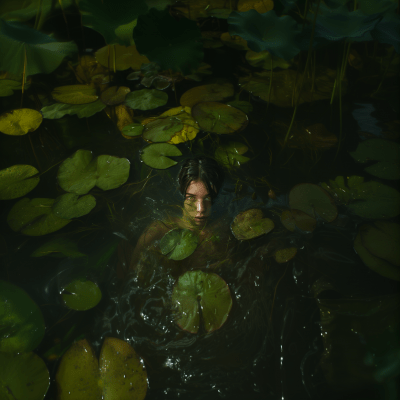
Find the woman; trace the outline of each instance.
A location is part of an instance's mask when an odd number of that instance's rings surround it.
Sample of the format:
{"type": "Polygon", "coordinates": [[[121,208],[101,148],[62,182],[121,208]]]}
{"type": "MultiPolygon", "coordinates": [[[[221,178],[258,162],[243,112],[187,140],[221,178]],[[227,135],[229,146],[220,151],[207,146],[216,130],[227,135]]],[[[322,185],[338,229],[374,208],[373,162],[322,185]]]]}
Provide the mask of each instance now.
{"type": "Polygon", "coordinates": [[[210,260],[221,259],[227,248],[226,242],[231,240],[228,224],[222,218],[211,223],[210,219],[212,206],[224,182],[224,172],[217,162],[211,158],[201,156],[186,160],[181,169],[178,178],[179,189],[184,199],[181,216],[169,216],[163,221],[155,220],[139,238],[132,256],[130,270],[137,270],[139,262],[144,251],[148,249],[159,251],[158,242],[169,231],[176,228],[192,230],[199,235],[199,245],[194,253],[184,260],[192,267],[205,267],[207,263],[210,264],[210,260]]]}

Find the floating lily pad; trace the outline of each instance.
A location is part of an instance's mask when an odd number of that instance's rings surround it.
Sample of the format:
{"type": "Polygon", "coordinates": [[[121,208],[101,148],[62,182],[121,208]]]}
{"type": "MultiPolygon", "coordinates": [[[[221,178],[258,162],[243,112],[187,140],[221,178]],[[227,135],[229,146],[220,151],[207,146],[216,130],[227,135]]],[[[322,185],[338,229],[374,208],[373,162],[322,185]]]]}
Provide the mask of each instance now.
{"type": "Polygon", "coordinates": [[[173,290],[172,297],[172,301],[173,307],[177,309],[176,320],[177,324],[183,329],[191,333],[197,333],[200,327],[200,311],[202,314],[205,331],[210,333],[222,327],[229,315],[232,305],[232,300],[229,288],[227,284],[221,277],[214,273],[208,273],[198,270],[196,271],[190,271],[180,276],[173,290]]]}
{"type": "Polygon", "coordinates": [[[22,86],[21,82],[9,79],[0,79],[0,97],[4,97],[13,95],[14,91],[17,90],[21,90],[22,86]]]}
{"type": "Polygon", "coordinates": [[[238,109],[221,103],[212,102],[197,103],[192,109],[192,115],[199,125],[202,130],[222,134],[229,134],[244,129],[248,123],[248,116],[238,109]]]}
{"type": "Polygon", "coordinates": [[[147,165],[152,168],[160,169],[164,169],[168,168],[177,164],[177,162],[167,157],[170,156],[174,157],[182,155],[181,151],[175,146],[167,143],[155,143],[145,147],[141,154],[141,158],[143,162],[147,165]]]}
{"type": "Polygon", "coordinates": [[[173,229],[164,235],[160,242],[160,247],[162,254],[168,254],[168,258],[174,260],[181,260],[186,258],[194,252],[198,245],[198,237],[195,233],[188,229],[173,229]]]}
{"type": "Polygon", "coordinates": [[[100,377],[102,381],[103,391],[103,400],[144,400],[147,390],[147,373],[141,360],[133,348],[126,342],[120,339],[107,337],[104,341],[101,351],[99,361],[100,377]]]}
{"type": "Polygon", "coordinates": [[[55,200],[46,198],[35,198],[31,200],[28,198],[23,198],[14,205],[7,216],[7,222],[12,230],[31,236],[39,236],[54,232],[60,229],[72,221],[59,218],[52,211],[52,206],[55,200]]]}
{"type": "Polygon", "coordinates": [[[135,45],[127,46],[122,46],[118,44],[110,46],[106,46],[98,50],[95,54],[96,60],[102,65],[112,70],[126,70],[130,68],[136,71],[139,71],[142,65],[150,62],[148,58],[138,53],[135,45]]]}
{"type": "Polygon", "coordinates": [[[365,171],[380,178],[387,179],[400,179],[400,166],[399,162],[400,156],[400,144],[392,141],[376,138],[366,140],[360,143],[355,151],[348,153],[357,161],[363,163],[373,160],[379,161],[377,163],[365,168],[365,171]]]}
{"type": "Polygon", "coordinates": [[[339,204],[345,204],[354,213],[362,217],[375,219],[390,218],[394,217],[400,214],[400,194],[396,189],[375,181],[365,182],[363,177],[355,176],[348,177],[347,184],[342,176],[339,176],[334,179],[329,181],[329,185],[321,182],[321,186],[330,193],[339,204]]]}
{"type": "Polygon", "coordinates": [[[143,133],[143,138],[150,141],[155,142],[166,142],[170,140],[175,134],[183,129],[183,124],[178,118],[174,117],[169,117],[165,118],[159,118],[148,123],[143,133]]]}
{"type": "Polygon", "coordinates": [[[61,238],[57,238],[49,241],[44,244],[34,251],[31,255],[31,257],[40,257],[48,255],[55,257],[66,257],[77,258],[86,256],[86,254],[80,252],[78,248],[76,243],[68,239],[61,238]]]}
{"type": "Polygon", "coordinates": [[[317,185],[305,183],[306,184],[299,184],[293,187],[289,194],[289,205],[292,210],[294,209],[302,211],[315,219],[318,216],[327,222],[331,222],[337,217],[337,209],[332,198],[327,192],[317,185]]]}
{"type": "Polygon", "coordinates": [[[248,50],[245,57],[247,62],[252,66],[269,70],[277,68],[286,69],[290,67],[291,63],[287,61],[280,57],[274,56],[266,50],[260,52],[256,52],[252,50],[248,50]]]}
{"type": "Polygon", "coordinates": [[[274,256],[275,260],[279,263],[285,263],[291,260],[297,253],[297,248],[293,247],[291,247],[289,248],[281,249],[275,252],[274,256]]]}
{"type": "Polygon", "coordinates": [[[233,48],[237,50],[249,50],[248,46],[247,45],[247,41],[243,39],[239,36],[233,35],[232,37],[229,33],[229,32],[225,32],[221,34],[220,38],[223,44],[227,45],[229,47],[233,48]]]}
{"type": "Polygon", "coordinates": [[[22,108],[9,111],[0,115],[0,132],[2,132],[9,135],[18,136],[27,134],[28,132],[32,132],[36,130],[40,125],[43,119],[41,113],[35,110],[26,108],[22,108]]]}
{"type": "Polygon", "coordinates": [[[246,115],[251,113],[253,111],[253,107],[251,103],[247,101],[238,101],[234,100],[236,101],[232,101],[225,103],[228,105],[236,108],[240,110],[246,114],[246,115]]]}
{"type": "Polygon", "coordinates": [[[50,379],[49,372],[43,360],[34,353],[30,352],[31,353],[15,354],[0,353],[0,373],[1,379],[0,394],[0,398],[6,400],[42,400],[45,396],[50,384],[50,379]]]}
{"type": "Polygon", "coordinates": [[[202,102],[217,102],[222,101],[234,95],[234,88],[231,83],[227,83],[221,84],[216,83],[214,84],[204,85],[195,87],[187,91],[181,96],[180,100],[180,104],[183,106],[193,107],[196,104],[202,102]]]}
{"type": "Polygon", "coordinates": [[[241,154],[247,152],[248,148],[247,146],[239,142],[230,142],[227,144],[218,146],[215,152],[215,157],[218,162],[224,165],[235,166],[239,166],[249,161],[251,159],[241,154]]]}
{"type": "Polygon", "coordinates": [[[59,365],[56,376],[56,380],[58,389],[58,400],[65,400],[70,399],[79,400],[100,400],[102,397],[102,390],[98,383],[100,378],[99,372],[98,361],[92,348],[85,338],[74,343],[66,352],[63,356],[59,365]]]}
{"type": "Polygon", "coordinates": [[[139,136],[142,135],[142,134],[144,127],[142,124],[138,123],[131,123],[133,124],[129,124],[123,127],[122,131],[121,131],[123,135],[131,137],[139,136]]]}
{"type": "Polygon", "coordinates": [[[80,280],[74,280],[64,288],[64,292],[62,295],[63,300],[66,306],[72,309],[80,311],[84,311],[92,308],[96,306],[100,301],[102,297],[102,294],[99,288],[95,283],[88,280],[84,281],[80,280]]]}
{"type": "Polygon", "coordinates": [[[286,210],[282,212],[281,219],[282,224],[290,231],[294,231],[296,226],[302,231],[311,232],[315,229],[316,225],[316,220],[312,217],[304,212],[299,210],[294,209],[292,210],[286,210]]]}
{"type": "Polygon", "coordinates": [[[141,90],[137,90],[128,94],[126,97],[125,102],[126,105],[133,109],[144,110],[148,110],[163,106],[167,103],[168,99],[167,93],[160,91],[156,89],[143,89],[141,90]]]}
{"type": "Polygon", "coordinates": [[[274,224],[272,220],[268,218],[263,218],[263,212],[259,209],[251,209],[246,211],[239,213],[235,218],[231,225],[231,228],[234,235],[238,240],[248,240],[262,235],[270,232],[274,228],[274,224]]]}
{"type": "Polygon", "coordinates": [[[13,199],[23,196],[35,188],[40,181],[40,177],[32,177],[40,173],[35,167],[28,165],[15,165],[4,169],[0,171],[0,200],[13,199]]]}
{"type": "Polygon", "coordinates": [[[72,193],[67,193],[57,197],[52,207],[52,212],[60,218],[68,219],[77,218],[87,214],[96,206],[96,201],[93,195],[87,195],[80,197],[76,194],[72,193]]]}
{"type": "Polygon", "coordinates": [[[20,288],[8,282],[0,280],[0,352],[14,353],[17,352],[28,352],[33,350],[39,345],[43,338],[45,331],[44,319],[39,308],[26,292],[20,288]]]}
{"type": "MultiPolygon", "coordinates": [[[[0,71],[6,71],[17,75],[25,72],[25,76],[29,76],[41,73],[51,73],[59,66],[64,58],[68,56],[75,56],[78,50],[77,45],[73,42],[59,42],[54,38],[47,35],[20,22],[6,22],[0,18],[0,47],[3,55],[0,59],[0,71]],[[25,56],[27,61],[25,65],[25,56]]],[[[37,4],[35,6],[37,10],[37,4]]]]}
{"type": "Polygon", "coordinates": [[[49,119],[57,119],[61,118],[65,115],[76,115],[81,118],[89,117],[103,110],[107,106],[100,99],[99,100],[86,104],[79,104],[75,105],[71,104],[56,103],[49,106],[46,106],[41,109],[41,114],[42,112],[44,118],[49,119]]]}
{"type": "Polygon", "coordinates": [[[51,93],[53,98],[57,101],[62,103],[69,104],[77,105],[90,103],[94,102],[99,98],[96,94],[96,90],[94,87],[87,85],[69,85],[65,86],[56,87],[51,93]]]}
{"type": "Polygon", "coordinates": [[[124,102],[125,99],[127,94],[130,93],[130,89],[128,87],[122,86],[118,87],[116,86],[112,86],[107,89],[102,93],[100,98],[102,102],[108,105],[115,105],[124,102]]]}
{"type": "MultiPolygon", "coordinates": [[[[362,230],[368,229],[368,225],[362,225],[354,241],[354,248],[357,253],[360,257],[366,266],[375,272],[385,277],[393,280],[400,281],[400,270],[399,266],[394,265],[385,259],[374,255],[364,246],[362,238],[362,230]]],[[[382,236],[380,232],[370,232],[369,235],[373,237],[374,236],[382,236]]],[[[390,241],[391,244],[398,247],[398,242],[394,243],[390,241]]]]}
{"type": "Polygon", "coordinates": [[[241,12],[245,12],[252,9],[256,10],[258,13],[262,14],[267,12],[273,9],[274,8],[274,4],[273,0],[239,0],[237,6],[238,11],[241,12]]]}
{"type": "Polygon", "coordinates": [[[281,221],[285,228],[292,232],[295,231],[296,225],[293,215],[291,211],[292,210],[284,210],[281,215],[281,221]]]}
{"type": "Polygon", "coordinates": [[[91,151],[87,150],[78,150],[73,155],[62,163],[57,174],[58,181],[61,187],[66,191],[77,194],[87,194],[95,185],[101,189],[106,190],[114,189],[125,183],[129,176],[130,164],[127,159],[106,155],[99,156],[94,159],[91,151]]]}

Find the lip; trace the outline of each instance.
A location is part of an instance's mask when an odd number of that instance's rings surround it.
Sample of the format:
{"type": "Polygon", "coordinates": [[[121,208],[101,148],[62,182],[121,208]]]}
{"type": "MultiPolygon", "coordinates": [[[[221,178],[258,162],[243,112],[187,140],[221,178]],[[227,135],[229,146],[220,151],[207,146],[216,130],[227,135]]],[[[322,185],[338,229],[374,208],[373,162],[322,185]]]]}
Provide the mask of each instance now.
{"type": "Polygon", "coordinates": [[[195,220],[199,221],[207,219],[204,217],[195,217],[195,220]]]}

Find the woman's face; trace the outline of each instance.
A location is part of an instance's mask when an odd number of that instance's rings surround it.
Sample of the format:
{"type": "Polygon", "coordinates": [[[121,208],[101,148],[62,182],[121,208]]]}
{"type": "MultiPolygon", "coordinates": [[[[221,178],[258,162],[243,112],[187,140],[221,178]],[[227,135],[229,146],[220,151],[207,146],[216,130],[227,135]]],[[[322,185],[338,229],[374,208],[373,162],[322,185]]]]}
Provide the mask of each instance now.
{"type": "Polygon", "coordinates": [[[192,181],[188,187],[185,196],[184,205],[184,209],[186,213],[190,218],[194,220],[195,224],[199,226],[203,226],[206,222],[211,213],[211,197],[205,185],[202,181],[192,181]]]}

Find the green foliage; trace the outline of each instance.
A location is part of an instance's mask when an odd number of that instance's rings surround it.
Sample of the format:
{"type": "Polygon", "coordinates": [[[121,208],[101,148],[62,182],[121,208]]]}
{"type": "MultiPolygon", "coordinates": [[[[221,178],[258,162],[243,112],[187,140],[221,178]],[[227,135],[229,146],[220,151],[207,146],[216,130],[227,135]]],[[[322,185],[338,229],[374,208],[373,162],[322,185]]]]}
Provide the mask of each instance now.
{"type": "Polygon", "coordinates": [[[131,136],[133,137],[142,135],[142,134],[144,127],[142,124],[138,123],[134,123],[124,126],[124,127],[121,132],[125,135],[127,136],[131,136]]]}
{"type": "Polygon", "coordinates": [[[183,124],[179,118],[173,117],[165,118],[159,118],[155,120],[151,121],[147,124],[143,133],[143,138],[152,142],[166,142],[170,140],[175,134],[183,129],[183,124]]]}
{"type": "Polygon", "coordinates": [[[66,306],[74,310],[83,311],[90,309],[96,306],[100,301],[102,297],[102,294],[99,288],[95,283],[88,280],[84,281],[80,280],[74,280],[65,287],[62,296],[63,300],[66,306]]]}
{"type": "MultiPolygon", "coordinates": [[[[0,352],[14,353],[19,352],[28,352],[33,350],[39,345],[43,338],[45,331],[44,319],[39,308],[26,292],[20,288],[8,282],[0,280],[0,352]]],[[[0,362],[0,366],[5,365],[0,362]]]]}
{"type": "Polygon", "coordinates": [[[147,14],[139,16],[137,24],[133,32],[133,38],[139,53],[147,56],[150,61],[155,62],[164,70],[170,69],[181,72],[185,75],[189,74],[199,66],[203,59],[203,54],[200,30],[195,22],[184,18],[177,20],[171,16],[167,10],[159,11],[153,8],[147,14]]]}
{"type": "Polygon", "coordinates": [[[142,152],[141,157],[142,161],[147,165],[153,168],[160,169],[165,169],[177,164],[177,162],[167,157],[170,156],[174,157],[182,155],[181,151],[175,146],[171,144],[165,143],[156,143],[145,147],[142,152]]]}
{"type": "Polygon", "coordinates": [[[14,80],[6,79],[1,79],[0,82],[0,97],[4,97],[13,95],[14,91],[17,90],[21,90],[22,86],[22,83],[14,80]]]}
{"type": "Polygon", "coordinates": [[[274,223],[271,219],[267,218],[263,218],[263,212],[259,209],[251,209],[240,213],[236,216],[231,225],[231,228],[234,235],[238,240],[247,240],[255,238],[268,233],[274,228],[274,223]]]}
{"type": "Polygon", "coordinates": [[[51,73],[59,66],[65,57],[76,55],[78,49],[75,43],[71,42],[58,42],[53,38],[18,22],[6,22],[0,19],[0,46],[2,50],[2,56],[0,59],[0,70],[16,74],[23,74],[24,68],[25,54],[26,56],[26,76],[42,73],[51,73]]]}
{"type": "Polygon", "coordinates": [[[230,166],[239,166],[249,161],[250,159],[242,154],[247,153],[248,147],[241,143],[237,142],[230,142],[227,144],[218,146],[215,152],[215,157],[218,162],[223,165],[230,166]]]}
{"type": "Polygon", "coordinates": [[[125,99],[125,104],[133,109],[144,110],[148,110],[156,108],[162,106],[166,104],[168,100],[168,95],[164,92],[160,91],[156,89],[144,89],[140,90],[137,90],[128,94],[125,99]]]}
{"type": "Polygon", "coordinates": [[[106,106],[100,99],[94,102],[85,104],[69,104],[57,103],[47,106],[43,107],[41,110],[44,118],[51,119],[57,119],[61,118],[65,115],[76,115],[81,118],[89,117],[103,110],[106,106]]]}
{"type": "Polygon", "coordinates": [[[160,242],[160,247],[162,254],[167,255],[169,259],[176,260],[182,260],[190,256],[194,252],[198,245],[198,237],[195,233],[188,229],[173,229],[164,235],[160,242]]]}
{"type": "Polygon", "coordinates": [[[87,255],[80,252],[78,248],[76,243],[68,239],[61,238],[57,238],[49,241],[44,244],[35,250],[31,255],[31,257],[40,257],[48,255],[55,257],[68,257],[75,258],[84,257],[87,255]]]}
{"type": "Polygon", "coordinates": [[[68,219],[77,218],[87,214],[96,206],[96,202],[95,198],[91,195],[87,195],[80,197],[76,194],[72,193],[66,193],[66,194],[59,196],[55,201],[52,207],[52,212],[56,215],[61,218],[68,219]]]}
{"type": "Polygon", "coordinates": [[[40,172],[36,168],[30,165],[15,165],[4,169],[0,171],[0,200],[13,199],[23,196],[28,193],[36,187],[40,180],[39,176],[35,176],[40,172]]]}

